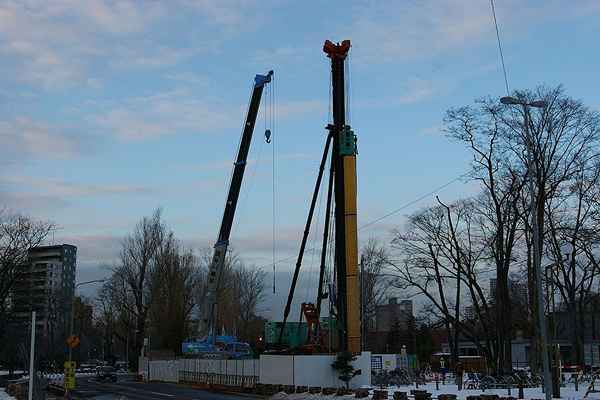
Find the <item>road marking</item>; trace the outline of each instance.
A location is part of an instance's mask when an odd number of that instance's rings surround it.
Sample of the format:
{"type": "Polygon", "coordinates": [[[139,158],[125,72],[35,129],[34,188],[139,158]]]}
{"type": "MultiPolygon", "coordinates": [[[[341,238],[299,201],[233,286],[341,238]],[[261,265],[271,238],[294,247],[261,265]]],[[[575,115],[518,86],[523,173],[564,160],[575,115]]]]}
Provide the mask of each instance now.
{"type": "Polygon", "coordinates": [[[163,396],[173,397],[176,396],[172,394],[160,393],[161,392],[148,391],[150,393],[163,396]]]}

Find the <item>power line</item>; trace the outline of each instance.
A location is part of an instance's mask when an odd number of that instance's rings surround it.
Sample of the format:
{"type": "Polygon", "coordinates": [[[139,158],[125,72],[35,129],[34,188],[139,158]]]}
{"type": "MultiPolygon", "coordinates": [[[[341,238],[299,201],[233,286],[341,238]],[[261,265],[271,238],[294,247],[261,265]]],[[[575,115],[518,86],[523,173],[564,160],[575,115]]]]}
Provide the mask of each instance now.
{"type": "Polygon", "coordinates": [[[443,189],[449,186],[455,182],[463,178],[469,174],[469,172],[462,174],[440,186],[410,202],[405,204],[398,208],[382,216],[359,227],[359,231],[364,229],[381,221],[413,205],[443,189]]]}
{"type": "Polygon", "coordinates": [[[507,74],[503,53],[501,42],[498,25],[495,11],[494,0],[490,0],[491,7],[496,33],[499,51],[504,77],[505,84],[507,95],[510,95],[509,87],[508,83],[507,74]]]}
{"type": "MultiPolygon", "coordinates": [[[[379,222],[390,217],[407,208],[423,200],[428,197],[458,181],[463,178],[469,175],[469,171],[460,175],[438,187],[425,194],[424,194],[417,198],[382,216],[363,225],[359,227],[359,230],[362,230],[379,222]]],[[[276,261],[272,264],[278,264],[287,261],[291,260],[297,256],[293,255],[288,257],[283,258],[276,261]]],[[[313,248],[311,249],[305,249],[308,251],[316,252],[321,250],[313,248]]],[[[266,264],[258,268],[262,268],[272,265],[270,264],[266,264]]]]}

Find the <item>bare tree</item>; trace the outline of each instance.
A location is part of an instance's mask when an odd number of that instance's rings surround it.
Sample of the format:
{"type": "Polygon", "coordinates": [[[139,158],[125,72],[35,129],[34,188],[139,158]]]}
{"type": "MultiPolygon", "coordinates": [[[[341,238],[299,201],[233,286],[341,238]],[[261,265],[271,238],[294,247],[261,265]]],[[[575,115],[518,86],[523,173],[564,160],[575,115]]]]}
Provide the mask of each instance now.
{"type": "MultiPolygon", "coordinates": [[[[133,301],[133,307],[130,308],[135,320],[135,329],[134,352],[136,356],[140,355],[146,333],[146,324],[148,320],[148,312],[152,302],[151,278],[156,268],[156,256],[161,243],[165,236],[166,228],[161,219],[161,210],[157,209],[151,217],[144,217],[136,226],[132,234],[128,235],[123,241],[120,257],[120,263],[113,272],[117,277],[117,282],[121,283],[118,293],[124,299],[133,301]]],[[[125,307],[129,307],[126,303],[122,303],[125,307]]]]}
{"type": "MultiPolygon", "coordinates": [[[[247,337],[249,328],[257,318],[258,307],[265,295],[265,271],[247,266],[243,261],[234,251],[230,251],[227,255],[221,274],[221,284],[218,295],[217,323],[216,328],[231,333],[235,333],[243,337],[247,337]]],[[[202,306],[207,300],[207,282],[206,278],[209,264],[211,260],[211,252],[208,248],[201,251],[199,270],[197,276],[196,304],[199,310],[207,309],[202,306]]]]}
{"type": "Polygon", "coordinates": [[[6,325],[6,320],[9,314],[8,303],[9,296],[14,283],[22,272],[24,267],[27,262],[28,250],[33,247],[40,245],[54,228],[54,224],[48,222],[38,221],[24,215],[12,214],[5,210],[0,209],[0,338],[6,325]]]}
{"type": "Polygon", "coordinates": [[[252,322],[257,318],[258,307],[265,295],[265,281],[266,273],[261,269],[251,267],[247,267],[240,263],[233,272],[234,284],[234,293],[235,299],[238,304],[239,312],[238,320],[239,334],[240,338],[247,340],[252,340],[250,327],[252,322]]]}
{"type": "MultiPolygon", "coordinates": [[[[577,172],[581,165],[589,165],[598,155],[598,141],[600,137],[600,114],[589,109],[580,102],[565,95],[563,87],[553,88],[540,87],[530,91],[518,91],[513,95],[525,104],[538,100],[543,100],[547,106],[529,111],[525,108],[503,107],[503,124],[505,128],[503,135],[506,147],[524,165],[529,165],[528,172],[534,179],[535,192],[527,195],[535,197],[536,208],[523,213],[524,219],[536,219],[537,233],[531,236],[540,238],[537,244],[540,255],[544,254],[544,239],[546,232],[545,216],[548,205],[552,200],[577,172]],[[529,121],[525,130],[524,121],[529,121]]],[[[529,289],[531,302],[530,307],[534,317],[544,310],[539,310],[535,301],[537,297],[536,276],[532,268],[533,263],[529,262],[529,289]]],[[[536,340],[532,349],[534,354],[539,353],[538,335],[534,335],[536,340]]],[[[531,238],[527,238],[529,252],[534,248],[531,238]]],[[[528,253],[528,262],[534,259],[528,253]]]]}
{"type": "Polygon", "coordinates": [[[477,211],[483,218],[481,233],[485,242],[489,243],[489,255],[496,267],[496,292],[495,296],[496,330],[496,340],[499,350],[497,368],[499,374],[512,372],[511,351],[512,328],[511,321],[512,306],[509,297],[509,275],[513,253],[517,241],[521,217],[520,200],[524,182],[525,169],[519,159],[510,152],[503,141],[504,125],[504,108],[494,99],[477,100],[475,107],[463,107],[449,110],[445,118],[446,130],[448,136],[465,144],[472,154],[472,178],[481,183],[483,192],[477,199],[477,211]]]}
{"type": "Polygon", "coordinates": [[[366,337],[368,328],[375,316],[377,306],[382,304],[388,294],[392,283],[387,270],[390,265],[390,256],[386,247],[371,237],[363,247],[361,251],[361,274],[363,317],[365,323],[363,335],[366,337]]]}
{"type": "Polygon", "coordinates": [[[171,232],[165,236],[160,245],[156,257],[156,267],[152,276],[152,304],[150,308],[150,316],[153,327],[162,349],[169,349],[177,353],[180,349],[181,343],[192,334],[193,330],[191,315],[195,306],[194,295],[197,285],[197,261],[192,252],[181,247],[171,232]]]}
{"type": "Polygon", "coordinates": [[[425,209],[410,216],[405,232],[396,231],[391,245],[397,250],[401,258],[392,263],[396,276],[394,286],[404,290],[411,290],[427,299],[429,311],[444,323],[454,361],[458,359],[457,344],[462,337],[474,343],[492,364],[496,361],[497,348],[494,342],[494,323],[487,293],[481,285],[489,275],[489,267],[485,258],[487,243],[482,241],[475,206],[472,201],[460,201],[451,205],[447,205],[440,201],[440,205],[425,209]],[[465,312],[468,308],[474,314],[477,318],[466,318],[465,312]]]}
{"type": "Polygon", "coordinates": [[[546,205],[547,230],[546,245],[548,257],[552,262],[547,268],[549,291],[556,287],[570,319],[569,326],[573,352],[573,359],[578,363],[584,364],[585,360],[583,349],[586,309],[594,297],[593,284],[600,273],[597,256],[600,245],[598,217],[600,213],[598,198],[600,191],[600,165],[596,162],[590,167],[581,164],[579,170],[570,180],[570,184],[557,193],[546,205]]]}

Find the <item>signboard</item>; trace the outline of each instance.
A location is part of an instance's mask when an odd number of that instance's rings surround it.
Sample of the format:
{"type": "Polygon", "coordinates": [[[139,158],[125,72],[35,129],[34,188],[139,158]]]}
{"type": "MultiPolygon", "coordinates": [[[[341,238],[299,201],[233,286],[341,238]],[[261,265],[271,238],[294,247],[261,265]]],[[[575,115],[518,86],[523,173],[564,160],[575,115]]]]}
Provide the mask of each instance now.
{"type": "Polygon", "coordinates": [[[65,389],[74,389],[75,387],[75,373],[76,363],[72,361],[66,361],[64,364],[64,381],[63,385],[65,389]]]}
{"type": "Polygon", "coordinates": [[[69,347],[72,349],[76,347],[80,344],[80,340],[77,335],[72,335],[68,337],[66,341],[69,347]]]}

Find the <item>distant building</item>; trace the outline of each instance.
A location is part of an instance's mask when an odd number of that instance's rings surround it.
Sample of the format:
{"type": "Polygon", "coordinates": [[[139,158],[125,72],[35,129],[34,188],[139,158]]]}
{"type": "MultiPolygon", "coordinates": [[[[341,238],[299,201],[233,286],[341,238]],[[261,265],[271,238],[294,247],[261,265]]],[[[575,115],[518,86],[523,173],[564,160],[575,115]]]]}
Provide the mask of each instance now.
{"type": "Polygon", "coordinates": [[[377,305],[375,312],[375,326],[368,331],[366,341],[366,350],[378,353],[400,353],[404,345],[409,354],[414,354],[415,350],[415,327],[413,311],[413,304],[412,300],[402,300],[400,301],[396,298],[390,298],[388,304],[377,305]]]}
{"type": "Polygon", "coordinates": [[[402,300],[398,302],[397,298],[390,298],[388,304],[379,305],[376,307],[375,318],[375,328],[377,332],[389,332],[396,329],[408,329],[410,324],[414,318],[413,313],[413,304],[412,300],[402,300]]]}
{"type": "Polygon", "coordinates": [[[40,344],[50,350],[58,342],[63,343],[68,332],[72,310],[72,303],[75,287],[76,259],[77,247],[67,244],[43,246],[34,247],[29,250],[27,264],[22,266],[23,270],[18,276],[11,291],[12,314],[14,323],[19,324],[29,324],[31,316],[31,311],[36,311],[36,329],[39,336],[42,340],[40,344]]]}
{"type": "MultiPolygon", "coordinates": [[[[509,288],[509,294],[513,303],[524,305],[528,305],[528,286],[526,281],[512,277],[510,277],[508,282],[509,288]]],[[[497,294],[497,278],[490,278],[489,283],[490,302],[495,303],[496,298],[497,294]]]]}

